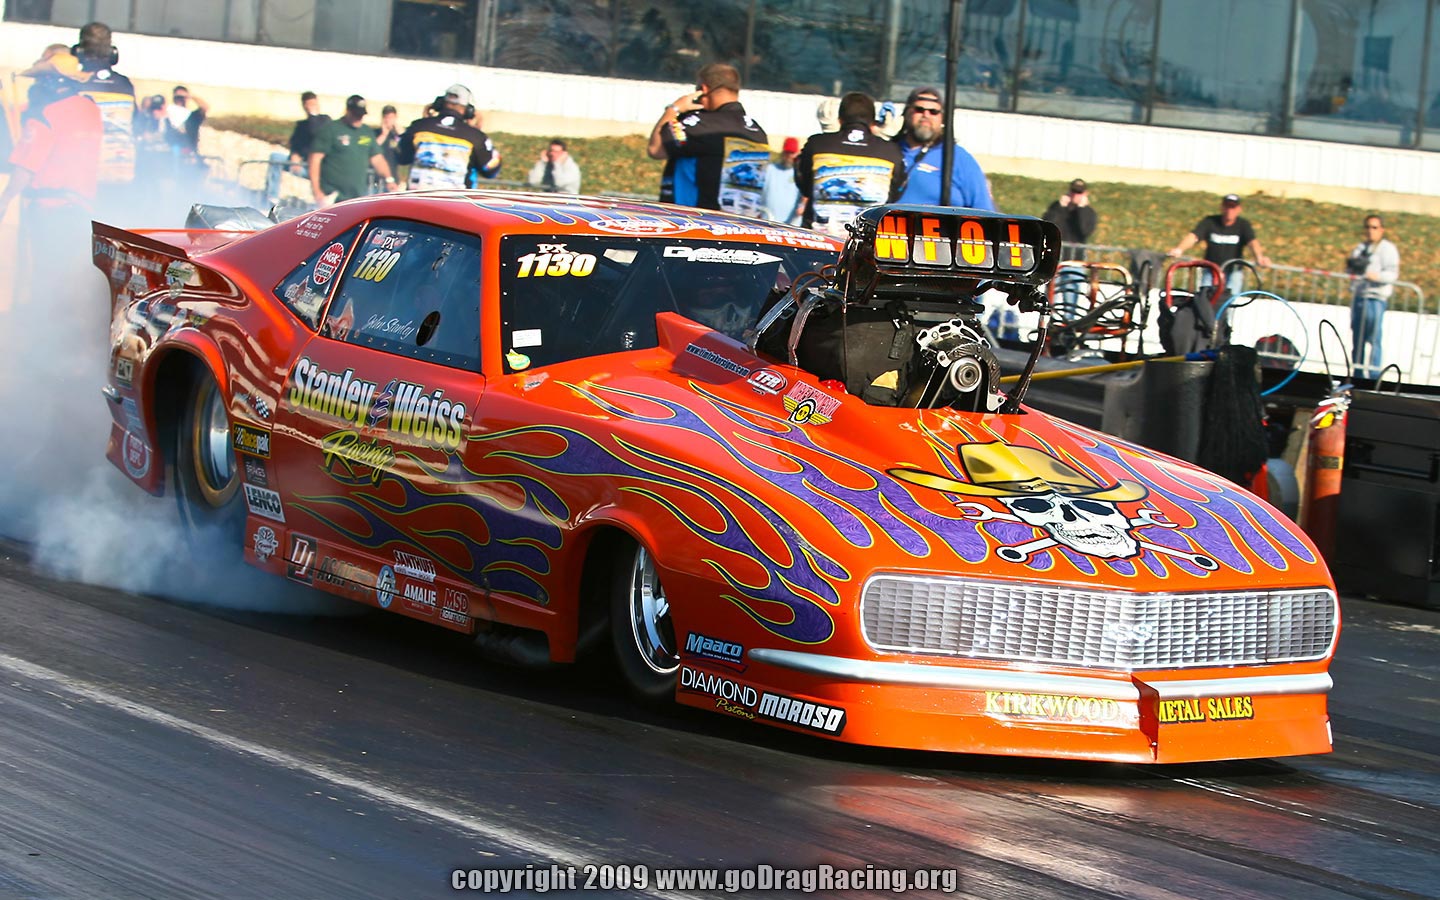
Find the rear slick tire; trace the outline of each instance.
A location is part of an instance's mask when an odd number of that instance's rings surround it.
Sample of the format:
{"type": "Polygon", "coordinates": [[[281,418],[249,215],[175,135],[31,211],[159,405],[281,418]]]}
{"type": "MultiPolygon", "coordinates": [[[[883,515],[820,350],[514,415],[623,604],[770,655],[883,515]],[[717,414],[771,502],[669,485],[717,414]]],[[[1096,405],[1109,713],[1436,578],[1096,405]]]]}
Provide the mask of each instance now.
{"type": "Polygon", "coordinates": [[[673,701],[679,667],[678,647],[666,597],[652,556],[644,546],[632,540],[627,540],[619,547],[612,573],[610,605],[611,635],[618,667],[632,694],[647,706],[660,706],[673,701]]]}
{"type": "Polygon", "coordinates": [[[212,375],[205,372],[191,382],[183,400],[175,434],[174,458],[175,472],[174,484],[181,519],[193,539],[206,531],[217,530],[238,542],[241,538],[245,514],[241,496],[241,476],[231,441],[232,432],[225,399],[212,375]]]}

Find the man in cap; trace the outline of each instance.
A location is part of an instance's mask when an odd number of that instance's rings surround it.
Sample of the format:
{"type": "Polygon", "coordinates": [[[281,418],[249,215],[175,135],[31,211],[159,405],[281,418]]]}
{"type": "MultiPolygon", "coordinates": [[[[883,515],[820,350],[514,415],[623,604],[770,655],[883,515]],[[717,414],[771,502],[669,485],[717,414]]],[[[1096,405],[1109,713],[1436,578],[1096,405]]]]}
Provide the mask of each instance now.
{"type": "Polygon", "coordinates": [[[837,132],[815,134],[809,138],[795,165],[795,181],[801,195],[805,226],[842,239],[848,236],[847,226],[863,208],[893,201],[904,185],[904,161],[897,145],[874,133],[876,106],[872,97],[860,92],[849,92],[841,98],[838,111],[841,126],[837,132]]]}
{"type": "Polygon", "coordinates": [[[468,122],[476,115],[470,88],[460,84],[452,84],[433,104],[434,114],[413,121],[400,138],[397,158],[401,165],[410,165],[408,184],[411,189],[466,189],[470,171],[476,171],[484,178],[494,178],[500,173],[501,157],[489,136],[468,122]]]}
{"type": "Polygon", "coordinates": [[[784,141],[779,159],[771,163],[765,182],[763,194],[764,215],[769,220],[786,224],[799,224],[800,220],[798,209],[800,194],[795,178],[794,165],[800,150],[800,143],[796,137],[787,137],[784,141]]]}
{"type": "MultiPolygon", "coordinates": [[[[905,186],[897,200],[901,203],[937,205],[941,202],[941,183],[946,127],[944,105],[937,89],[928,87],[914,89],[907,98],[904,115],[904,126],[898,137],[906,172],[905,186]]],[[[950,205],[992,211],[994,207],[986,178],[977,161],[957,142],[953,147],[950,205]]]]}
{"type": "MultiPolygon", "coordinates": [[[[1098,225],[1098,215],[1089,202],[1088,187],[1085,181],[1077,178],[1071,182],[1066,193],[1049,205],[1042,218],[1058,226],[1063,244],[1062,260],[1084,260],[1084,249],[1076,246],[1086,244],[1098,225]]],[[[1086,281],[1082,270],[1072,267],[1062,267],[1056,273],[1057,283],[1061,291],[1063,307],[1069,319],[1077,310],[1080,283],[1086,281]]]]}
{"type": "Polygon", "coordinates": [[[137,112],[135,90],[129,78],[113,69],[120,57],[113,45],[111,28],[98,21],[84,25],[79,32],[79,42],[72,49],[84,71],[92,75],[80,90],[99,107],[104,128],[98,179],[101,200],[118,209],[126,202],[125,188],[133,183],[135,172],[135,143],[134,128],[137,112]]]}
{"type": "Polygon", "coordinates": [[[750,215],[762,215],[762,191],[770,158],[769,140],[763,128],[748,115],[739,100],[740,74],[734,66],[714,62],[701,68],[696,74],[695,87],[667,107],[652,130],[646,150],[650,158],[667,160],[661,179],[660,199],[665,202],[750,215]]]}
{"type": "MultiPolygon", "coordinates": [[[[1269,267],[1270,261],[1256,237],[1251,222],[1240,215],[1242,204],[1241,198],[1235,194],[1227,194],[1222,198],[1220,213],[1204,217],[1196,225],[1167,255],[1173,257],[1181,256],[1200,241],[1206,242],[1205,259],[1223,268],[1226,263],[1243,258],[1246,247],[1252,247],[1257,263],[1263,267],[1269,267]]],[[[1233,296],[1243,290],[1244,267],[1236,266],[1227,274],[1227,288],[1233,296]]],[[[1208,272],[1202,272],[1201,285],[1210,284],[1208,272]]]]}
{"type": "Polygon", "coordinates": [[[23,197],[19,276],[22,284],[16,298],[24,298],[33,282],[28,277],[43,247],[51,265],[87,244],[86,237],[96,195],[103,129],[99,107],[79,90],[91,77],[64,45],[53,45],[32,66],[20,74],[35,80],[29,95],[30,107],[22,123],[22,132],[10,156],[11,176],[0,198],[0,219],[4,218],[16,197],[23,197]]]}
{"type": "Polygon", "coordinates": [[[347,97],[345,116],[326,125],[317,137],[309,158],[309,173],[316,204],[322,206],[366,195],[368,191],[368,173],[371,165],[384,180],[388,190],[394,190],[396,182],[377,143],[375,130],[363,123],[367,111],[365,99],[359,95],[347,97]]]}

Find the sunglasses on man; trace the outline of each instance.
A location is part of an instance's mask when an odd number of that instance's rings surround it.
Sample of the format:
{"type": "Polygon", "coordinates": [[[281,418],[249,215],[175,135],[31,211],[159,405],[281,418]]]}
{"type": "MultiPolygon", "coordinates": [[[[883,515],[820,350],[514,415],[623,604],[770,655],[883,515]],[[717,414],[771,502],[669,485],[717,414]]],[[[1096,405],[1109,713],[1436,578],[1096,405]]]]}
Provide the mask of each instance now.
{"type": "Polygon", "coordinates": [[[943,116],[943,110],[937,107],[917,106],[912,106],[911,109],[914,113],[931,116],[943,116]]]}

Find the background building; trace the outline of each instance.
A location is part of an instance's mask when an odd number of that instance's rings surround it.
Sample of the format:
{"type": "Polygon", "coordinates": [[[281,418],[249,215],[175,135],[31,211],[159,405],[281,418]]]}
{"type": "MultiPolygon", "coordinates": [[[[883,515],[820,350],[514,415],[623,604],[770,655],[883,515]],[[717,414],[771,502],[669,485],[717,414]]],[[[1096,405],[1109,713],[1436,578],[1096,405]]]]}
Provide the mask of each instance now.
{"type": "MultiPolygon", "coordinates": [[[[704,61],[729,60],[743,70],[746,105],[777,139],[814,132],[816,97],[856,89],[897,101],[915,85],[942,83],[950,2],[940,0],[386,0],[1,0],[0,71],[24,68],[50,40],[73,41],[76,26],[97,18],[113,26],[122,55],[120,69],[133,78],[206,85],[217,113],[292,117],[301,87],[338,99],[354,92],[399,105],[408,116],[453,80],[472,84],[489,130],[563,134],[644,133],[704,61]]],[[[1138,181],[1212,190],[1220,176],[1226,190],[1299,194],[1385,208],[1440,213],[1440,119],[1440,0],[965,0],[955,131],[989,169],[1051,178],[1138,181]]]]}

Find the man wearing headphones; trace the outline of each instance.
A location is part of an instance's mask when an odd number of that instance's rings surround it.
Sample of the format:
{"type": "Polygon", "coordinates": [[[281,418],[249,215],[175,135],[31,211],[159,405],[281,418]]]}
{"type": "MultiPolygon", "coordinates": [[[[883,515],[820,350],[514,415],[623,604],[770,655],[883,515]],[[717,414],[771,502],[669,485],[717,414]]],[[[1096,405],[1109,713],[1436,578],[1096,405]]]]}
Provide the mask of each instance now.
{"type": "Polygon", "coordinates": [[[486,134],[468,123],[475,113],[471,91],[464,85],[453,83],[434,104],[435,114],[413,121],[399,140],[398,159],[400,165],[410,165],[408,183],[409,189],[466,189],[468,172],[475,169],[484,178],[495,178],[500,172],[500,154],[486,134]]]}
{"type": "Polygon", "coordinates": [[[316,137],[309,157],[309,173],[316,204],[321,207],[368,194],[368,168],[373,167],[385,181],[387,190],[396,190],[396,182],[377,141],[375,129],[363,123],[367,110],[365,98],[352,94],[346,101],[346,116],[327,124],[316,137]]]}
{"type": "Polygon", "coordinates": [[[99,108],[104,126],[98,180],[100,204],[113,209],[121,209],[126,202],[125,189],[134,182],[135,172],[134,123],[137,115],[135,90],[129,78],[114,70],[120,56],[112,42],[111,28],[97,21],[86,24],[79,30],[79,42],[70,49],[84,71],[90,73],[90,79],[80,87],[80,93],[90,98],[99,108]]]}

